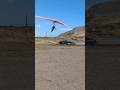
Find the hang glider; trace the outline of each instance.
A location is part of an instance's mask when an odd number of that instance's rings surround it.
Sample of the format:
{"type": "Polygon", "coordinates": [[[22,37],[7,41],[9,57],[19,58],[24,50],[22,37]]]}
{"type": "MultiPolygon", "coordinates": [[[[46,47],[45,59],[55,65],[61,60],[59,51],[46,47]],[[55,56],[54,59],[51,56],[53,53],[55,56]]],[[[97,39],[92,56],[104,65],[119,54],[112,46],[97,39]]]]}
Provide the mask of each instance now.
{"type": "Polygon", "coordinates": [[[56,30],[55,23],[63,25],[66,27],[69,27],[63,22],[52,18],[48,18],[41,16],[36,16],[35,18],[46,20],[51,21],[49,22],[53,22],[53,24],[51,32],[54,31],[55,28],[56,30]]]}

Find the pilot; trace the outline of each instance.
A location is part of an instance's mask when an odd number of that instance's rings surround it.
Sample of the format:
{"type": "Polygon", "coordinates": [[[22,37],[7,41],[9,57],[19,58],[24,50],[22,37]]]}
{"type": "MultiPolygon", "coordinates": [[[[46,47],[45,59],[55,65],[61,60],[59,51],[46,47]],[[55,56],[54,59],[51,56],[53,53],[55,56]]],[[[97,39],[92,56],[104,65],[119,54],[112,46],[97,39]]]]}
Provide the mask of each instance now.
{"type": "Polygon", "coordinates": [[[54,24],[51,31],[52,33],[54,29],[56,29],[55,25],[54,24]]]}

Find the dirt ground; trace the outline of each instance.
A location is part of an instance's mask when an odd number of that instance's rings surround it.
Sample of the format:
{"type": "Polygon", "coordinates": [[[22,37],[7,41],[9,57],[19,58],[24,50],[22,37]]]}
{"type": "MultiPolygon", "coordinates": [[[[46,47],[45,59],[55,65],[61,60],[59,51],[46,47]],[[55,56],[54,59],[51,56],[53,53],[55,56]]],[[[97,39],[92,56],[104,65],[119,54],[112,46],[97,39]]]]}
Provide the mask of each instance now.
{"type": "Polygon", "coordinates": [[[3,90],[34,90],[34,80],[35,78],[34,73],[35,67],[34,62],[35,62],[34,60],[35,56],[34,52],[34,48],[32,44],[27,44],[12,42],[11,44],[10,42],[4,43],[0,42],[0,89],[3,90]]]}
{"type": "Polygon", "coordinates": [[[84,48],[86,49],[85,54],[85,69],[86,67],[85,73],[86,71],[85,78],[86,82],[85,84],[87,88],[85,89],[88,90],[120,90],[120,46],[115,45],[111,45],[109,46],[102,46],[88,47],[84,48]]]}
{"type": "Polygon", "coordinates": [[[36,45],[35,52],[35,71],[35,90],[85,90],[85,47],[83,46],[77,47],[69,46],[71,47],[63,46],[45,46],[41,47],[36,45]]]}

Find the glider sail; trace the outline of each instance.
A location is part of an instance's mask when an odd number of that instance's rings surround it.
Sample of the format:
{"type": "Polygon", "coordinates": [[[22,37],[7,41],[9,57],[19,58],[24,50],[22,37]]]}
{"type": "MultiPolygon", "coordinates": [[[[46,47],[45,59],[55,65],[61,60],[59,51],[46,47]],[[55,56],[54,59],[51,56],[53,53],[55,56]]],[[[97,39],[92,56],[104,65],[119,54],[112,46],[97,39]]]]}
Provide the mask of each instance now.
{"type": "Polygon", "coordinates": [[[53,30],[56,29],[55,24],[55,23],[63,25],[66,27],[68,26],[63,22],[55,19],[43,17],[44,16],[36,16],[35,18],[47,20],[53,22],[53,24],[51,32],[55,31],[53,30]]]}
{"type": "Polygon", "coordinates": [[[50,18],[48,18],[41,16],[36,16],[36,18],[47,20],[55,23],[61,24],[65,26],[66,26],[68,25],[64,25],[66,24],[58,20],[50,18]]]}

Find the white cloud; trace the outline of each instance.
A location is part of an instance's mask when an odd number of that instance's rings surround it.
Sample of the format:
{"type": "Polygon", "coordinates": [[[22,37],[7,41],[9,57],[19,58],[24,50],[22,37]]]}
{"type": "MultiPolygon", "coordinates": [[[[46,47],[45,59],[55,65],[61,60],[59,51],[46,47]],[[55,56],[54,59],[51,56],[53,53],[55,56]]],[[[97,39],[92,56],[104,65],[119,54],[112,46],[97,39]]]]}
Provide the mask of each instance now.
{"type": "Polygon", "coordinates": [[[73,29],[71,28],[60,28],[60,30],[68,31],[73,29]]]}
{"type": "Polygon", "coordinates": [[[42,26],[40,25],[35,25],[36,28],[40,28],[42,26]]]}

